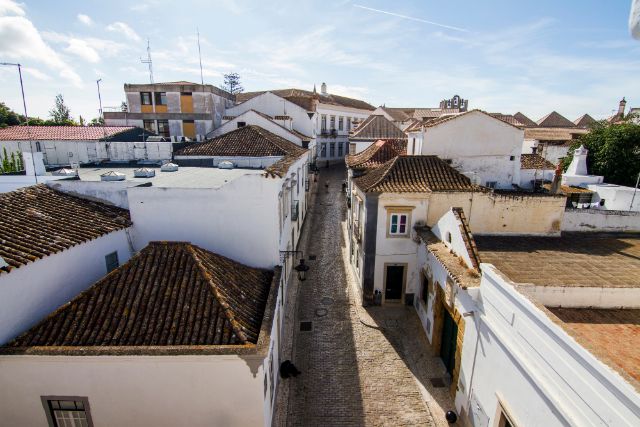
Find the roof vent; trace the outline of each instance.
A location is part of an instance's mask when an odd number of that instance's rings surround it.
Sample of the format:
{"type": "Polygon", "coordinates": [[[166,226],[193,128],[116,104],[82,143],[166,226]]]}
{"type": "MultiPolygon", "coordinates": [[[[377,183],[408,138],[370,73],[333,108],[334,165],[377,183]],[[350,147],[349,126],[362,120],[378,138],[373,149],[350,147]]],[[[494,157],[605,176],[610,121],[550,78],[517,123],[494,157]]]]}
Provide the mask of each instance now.
{"type": "Polygon", "coordinates": [[[218,163],[218,168],[221,169],[232,169],[234,168],[234,164],[230,161],[222,161],[218,163]]]}
{"type": "Polygon", "coordinates": [[[155,176],[155,169],[145,168],[134,169],[134,177],[139,178],[150,178],[155,176]]]}
{"type": "Polygon", "coordinates": [[[76,170],[68,168],[63,168],[53,172],[52,173],[53,176],[77,176],[78,174],[76,170]]]}
{"type": "Polygon", "coordinates": [[[176,164],[170,162],[161,166],[161,171],[164,172],[173,172],[178,171],[179,166],[176,164]]]}
{"type": "Polygon", "coordinates": [[[113,171],[109,171],[109,172],[100,175],[101,177],[101,181],[124,181],[126,177],[126,175],[122,173],[113,171]]]}

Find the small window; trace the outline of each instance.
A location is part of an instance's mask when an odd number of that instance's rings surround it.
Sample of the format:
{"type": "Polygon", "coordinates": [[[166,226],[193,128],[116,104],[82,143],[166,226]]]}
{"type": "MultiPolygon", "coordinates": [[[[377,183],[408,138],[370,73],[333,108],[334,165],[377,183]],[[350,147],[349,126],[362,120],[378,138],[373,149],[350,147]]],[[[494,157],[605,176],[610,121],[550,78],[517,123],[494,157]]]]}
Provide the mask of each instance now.
{"type": "Polygon", "coordinates": [[[237,128],[240,128],[246,126],[246,122],[242,121],[238,121],[240,122],[237,122],[237,128]]]}
{"type": "Polygon", "coordinates": [[[599,206],[604,206],[605,204],[605,199],[601,199],[599,202],[599,206]]]}
{"type": "Polygon", "coordinates": [[[85,397],[59,397],[42,397],[42,402],[45,409],[48,422],[51,427],[89,427],[93,426],[90,412],[88,399],[85,397]]]}
{"type": "Polygon", "coordinates": [[[343,155],[343,143],[338,143],[338,157],[342,157],[343,155]]]}
{"type": "Polygon", "coordinates": [[[167,101],[166,92],[155,92],[155,104],[158,105],[167,105],[167,101]]]}
{"type": "Polygon", "coordinates": [[[446,232],[445,237],[445,239],[447,243],[451,243],[452,239],[451,233],[450,232],[446,232]]]}
{"type": "Polygon", "coordinates": [[[342,131],[344,127],[344,118],[341,116],[340,115],[338,122],[338,130],[342,131]]]}
{"type": "Polygon", "coordinates": [[[170,136],[169,125],[168,120],[158,120],[157,124],[158,126],[158,134],[162,135],[163,136],[168,137],[170,136]]]}
{"type": "Polygon", "coordinates": [[[326,131],[327,127],[327,116],[323,114],[322,116],[321,114],[321,131],[326,131]]]}
{"type": "Polygon", "coordinates": [[[329,157],[333,158],[335,155],[335,143],[330,143],[329,157]]]}
{"type": "Polygon", "coordinates": [[[510,156],[510,161],[514,161],[515,160],[515,156],[510,156]]]}
{"type": "Polygon", "coordinates": [[[113,252],[105,256],[106,268],[108,273],[116,269],[119,265],[118,255],[117,252],[113,252]]]}
{"type": "Polygon", "coordinates": [[[335,130],[336,126],[336,117],[334,116],[330,116],[330,128],[331,130],[335,130]]]}
{"type": "Polygon", "coordinates": [[[390,215],[389,235],[406,235],[407,231],[408,215],[406,214],[399,214],[395,213],[390,215]]]}
{"type": "Polygon", "coordinates": [[[152,101],[151,94],[150,92],[142,92],[140,93],[141,103],[143,105],[152,105],[152,101]]]}
{"type": "Polygon", "coordinates": [[[349,131],[351,130],[351,117],[346,117],[346,130],[349,131]]]}
{"type": "Polygon", "coordinates": [[[151,132],[155,133],[156,131],[155,125],[155,121],[153,120],[143,120],[143,126],[146,131],[151,132]]]}

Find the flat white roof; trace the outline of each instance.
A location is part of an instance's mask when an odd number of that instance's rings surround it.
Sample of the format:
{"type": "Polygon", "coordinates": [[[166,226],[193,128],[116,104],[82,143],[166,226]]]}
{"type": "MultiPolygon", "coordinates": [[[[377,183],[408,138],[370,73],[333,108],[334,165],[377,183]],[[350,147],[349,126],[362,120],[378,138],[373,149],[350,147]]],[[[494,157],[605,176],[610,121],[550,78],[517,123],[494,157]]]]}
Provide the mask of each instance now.
{"type": "Polygon", "coordinates": [[[195,167],[179,167],[179,170],[174,172],[162,172],[159,167],[153,167],[145,166],[145,168],[155,170],[155,176],[150,178],[138,178],[134,177],[134,171],[141,168],[121,168],[115,167],[79,168],[79,177],[81,181],[101,181],[101,175],[113,171],[126,175],[125,181],[108,181],[111,182],[126,182],[134,186],[147,183],[151,183],[153,187],[170,188],[218,188],[240,177],[247,175],[259,175],[265,172],[261,169],[226,169],[195,167]]]}

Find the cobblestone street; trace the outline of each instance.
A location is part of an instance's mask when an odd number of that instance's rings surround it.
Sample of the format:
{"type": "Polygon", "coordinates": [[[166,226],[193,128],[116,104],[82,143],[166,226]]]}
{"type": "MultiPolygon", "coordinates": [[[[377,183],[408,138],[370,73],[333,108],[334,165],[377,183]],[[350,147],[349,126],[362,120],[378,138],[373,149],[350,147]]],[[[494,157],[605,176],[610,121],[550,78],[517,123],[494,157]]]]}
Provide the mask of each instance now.
{"type": "Polygon", "coordinates": [[[299,248],[310,261],[307,281],[290,287],[288,298],[290,302],[285,322],[285,335],[294,338],[284,341],[282,358],[290,358],[302,373],[299,377],[282,380],[279,387],[276,417],[276,426],[445,426],[444,411],[454,408],[447,387],[434,388],[428,379],[444,377],[444,368],[439,359],[432,354],[413,308],[405,306],[362,308],[348,267],[344,234],[346,207],[341,185],[344,175],[344,167],[321,169],[316,196],[312,201],[299,248]],[[300,324],[303,320],[312,322],[311,331],[300,331],[300,324]]]}

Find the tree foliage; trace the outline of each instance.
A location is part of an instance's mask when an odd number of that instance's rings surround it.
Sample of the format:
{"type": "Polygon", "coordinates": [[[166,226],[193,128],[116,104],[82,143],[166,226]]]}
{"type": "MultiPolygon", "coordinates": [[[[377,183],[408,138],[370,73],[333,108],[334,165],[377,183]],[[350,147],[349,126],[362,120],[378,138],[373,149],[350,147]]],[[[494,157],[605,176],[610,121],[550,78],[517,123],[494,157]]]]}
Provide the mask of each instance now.
{"type": "Polygon", "coordinates": [[[573,157],[573,151],[581,145],[588,149],[587,166],[590,174],[604,176],[604,181],[608,183],[634,187],[640,170],[640,124],[634,122],[632,116],[623,121],[615,124],[604,121],[597,122],[592,125],[589,133],[582,136],[571,145],[568,155],[563,161],[565,171],[573,157]]]}
{"type": "Polygon", "coordinates": [[[0,155],[0,173],[4,173],[17,172],[23,170],[23,163],[21,154],[13,152],[9,155],[5,147],[4,146],[2,152],[0,155]]]}
{"type": "Polygon", "coordinates": [[[3,127],[18,125],[21,121],[21,117],[7,106],[4,102],[0,102],[0,128],[5,128],[3,127]]]}
{"type": "Polygon", "coordinates": [[[55,107],[48,112],[51,118],[53,123],[57,125],[75,125],[70,110],[65,103],[64,99],[62,94],[58,94],[55,99],[55,107]]]}
{"type": "Polygon", "coordinates": [[[237,73],[230,73],[224,75],[224,79],[223,88],[228,92],[235,95],[236,94],[243,92],[244,88],[241,86],[240,75],[237,73]]]}

